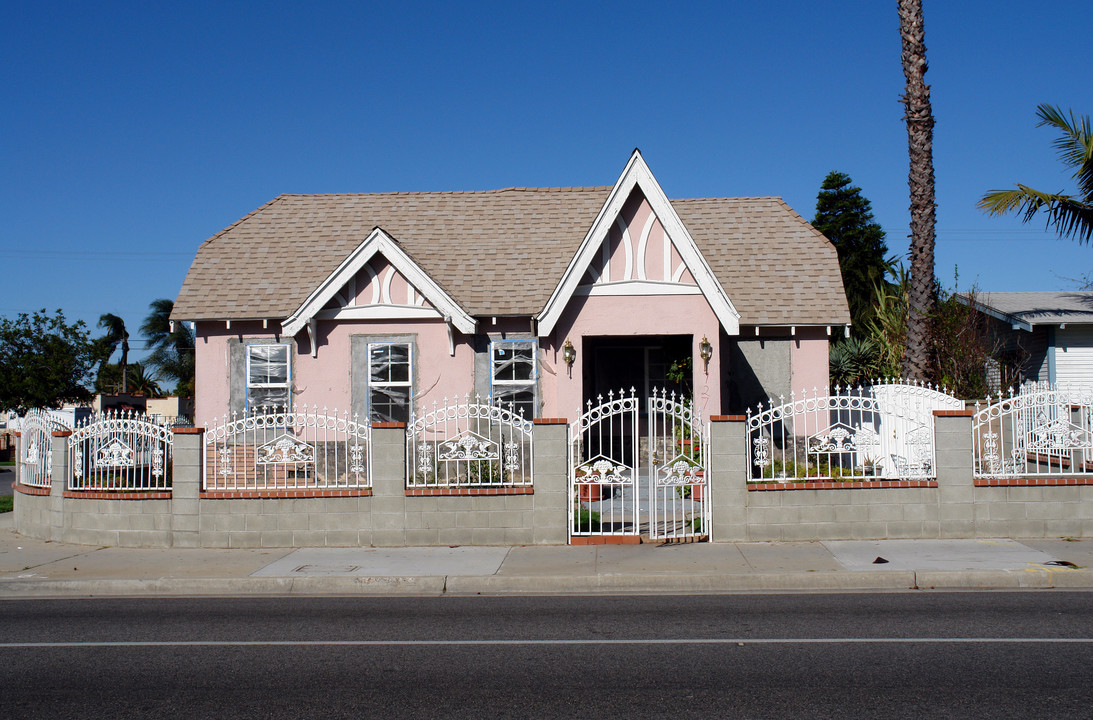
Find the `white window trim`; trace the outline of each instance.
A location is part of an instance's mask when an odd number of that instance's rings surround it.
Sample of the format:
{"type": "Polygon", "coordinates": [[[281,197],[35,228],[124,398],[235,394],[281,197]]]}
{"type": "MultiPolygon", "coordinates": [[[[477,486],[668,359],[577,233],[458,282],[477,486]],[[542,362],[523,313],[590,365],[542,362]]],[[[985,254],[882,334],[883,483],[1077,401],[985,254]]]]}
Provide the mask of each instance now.
{"type": "Polygon", "coordinates": [[[372,422],[372,388],[408,388],[408,415],[411,419],[415,415],[414,400],[414,372],[415,356],[414,343],[407,341],[378,341],[366,343],[365,353],[367,362],[366,371],[366,399],[365,410],[367,418],[372,422]],[[407,350],[408,373],[409,379],[405,381],[391,381],[375,382],[372,378],[372,348],[377,346],[405,346],[407,350]]]}
{"type": "Polygon", "coordinates": [[[245,373],[245,388],[246,392],[245,407],[247,411],[251,411],[251,395],[252,389],[273,389],[284,388],[286,400],[285,406],[287,410],[291,407],[292,369],[291,346],[286,343],[251,343],[244,345],[245,373]],[[276,348],[283,349],[285,354],[286,380],[282,383],[251,383],[251,351],[256,348],[276,348]]]}
{"type": "Polygon", "coordinates": [[[497,395],[495,387],[515,387],[524,386],[530,383],[533,397],[532,404],[532,416],[524,419],[529,420],[538,417],[539,399],[539,366],[538,355],[539,347],[537,339],[519,339],[491,341],[489,354],[490,360],[490,402],[493,403],[497,395]],[[495,352],[498,347],[530,347],[532,353],[531,358],[532,363],[531,376],[528,380],[497,380],[496,375],[496,363],[495,352]]]}

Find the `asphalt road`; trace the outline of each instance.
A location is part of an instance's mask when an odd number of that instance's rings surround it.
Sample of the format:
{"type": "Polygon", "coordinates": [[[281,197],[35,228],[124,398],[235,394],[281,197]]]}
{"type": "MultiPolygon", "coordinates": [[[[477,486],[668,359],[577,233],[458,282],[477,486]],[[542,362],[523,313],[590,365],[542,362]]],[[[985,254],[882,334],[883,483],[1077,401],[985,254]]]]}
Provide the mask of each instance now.
{"type": "Polygon", "coordinates": [[[1090,717],[1093,687],[1093,593],[938,593],[580,598],[317,598],[0,601],[0,682],[6,714],[13,718],[176,717],[590,718],[833,717],[1090,717]]]}
{"type": "Polygon", "coordinates": [[[10,496],[14,493],[12,487],[15,479],[14,466],[0,466],[0,496],[10,496]]]}

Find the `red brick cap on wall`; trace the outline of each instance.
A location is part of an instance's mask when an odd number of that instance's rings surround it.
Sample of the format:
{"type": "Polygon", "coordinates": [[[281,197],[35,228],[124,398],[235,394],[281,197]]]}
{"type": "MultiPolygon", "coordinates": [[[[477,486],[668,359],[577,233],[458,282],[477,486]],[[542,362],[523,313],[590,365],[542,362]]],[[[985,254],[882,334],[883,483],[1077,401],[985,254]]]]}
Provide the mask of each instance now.
{"type": "Polygon", "coordinates": [[[974,410],[968,409],[962,410],[934,410],[932,414],[936,417],[973,417],[974,414],[974,410]]]}
{"type": "Polygon", "coordinates": [[[205,432],[205,428],[201,427],[180,427],[171,429],[174,434],[200,434],[205,432]]]}

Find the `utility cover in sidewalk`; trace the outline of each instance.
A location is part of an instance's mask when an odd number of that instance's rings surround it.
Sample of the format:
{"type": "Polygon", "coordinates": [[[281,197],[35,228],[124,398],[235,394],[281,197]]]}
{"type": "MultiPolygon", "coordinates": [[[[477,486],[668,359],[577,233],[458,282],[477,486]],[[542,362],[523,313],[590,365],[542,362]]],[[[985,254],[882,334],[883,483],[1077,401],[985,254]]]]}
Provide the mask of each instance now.
{"type": "Polygon", "coordinates": [[[826,541],[822,543],[847,570],[1010,570],[1041,566],[1055,558],[1010,539],[907,539],[902,540],[854,541],[826,541]],[[877,556],[885,558],[888,563],[874,564],[877,556]]]}

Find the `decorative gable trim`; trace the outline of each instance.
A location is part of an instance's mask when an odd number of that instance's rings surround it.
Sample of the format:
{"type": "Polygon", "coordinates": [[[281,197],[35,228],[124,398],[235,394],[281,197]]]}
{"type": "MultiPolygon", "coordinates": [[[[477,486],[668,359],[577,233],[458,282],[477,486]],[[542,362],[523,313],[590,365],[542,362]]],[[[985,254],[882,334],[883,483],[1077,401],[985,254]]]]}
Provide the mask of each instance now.
{"type": "Polygon", "coordinates": [[[474,334],[477,322],[469,315],[403,250],[395,240],[378,226],[308,297],[282,324],[284,333],[289,336],[294,336],[318,317],[328,302],[367,265],[375,255],[380,254],[439,311],[444,320],[465,334],[474,334]]]}
{"type": "Polygon", "coordinates": [[[574,296],[581,281],[605,241],[621,210],[635,188],[640,188],[662,226],[666,235],[674,245],[727,334],[739,335],[739,315],[710,268],[702,254],[639,152],[636,148],[627,164],[562,277],[537,319],[540,336],[547,336],[553,331],[570,299],[574,296]]]}

